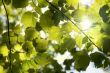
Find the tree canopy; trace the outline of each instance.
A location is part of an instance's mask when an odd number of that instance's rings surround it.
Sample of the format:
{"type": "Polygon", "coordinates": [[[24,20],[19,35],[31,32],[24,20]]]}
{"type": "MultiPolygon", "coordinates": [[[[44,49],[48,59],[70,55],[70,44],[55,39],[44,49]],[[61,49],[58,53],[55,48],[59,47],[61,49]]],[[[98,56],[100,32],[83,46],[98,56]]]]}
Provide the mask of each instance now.
{"type": "Polygon", "coordinates": [[[81,71],[86,70],[90,62],[94,63],[96,68],[106,68],[110,66],[110,13],[110,0],[88,0],[87,3],[83,3],[87,0],[81,1],[83,0],[0,0],[0,73],[66,73],[66,70],[70,70],[70,68],[74,62],[74,67],[77,71],[81,71]],[[57,53],[63,54],[67,51],[71,53],[72,59],[67,59],[62,63],[65,65],[65,69],[63,72],[63,68],[54,58],[57,53]]]}

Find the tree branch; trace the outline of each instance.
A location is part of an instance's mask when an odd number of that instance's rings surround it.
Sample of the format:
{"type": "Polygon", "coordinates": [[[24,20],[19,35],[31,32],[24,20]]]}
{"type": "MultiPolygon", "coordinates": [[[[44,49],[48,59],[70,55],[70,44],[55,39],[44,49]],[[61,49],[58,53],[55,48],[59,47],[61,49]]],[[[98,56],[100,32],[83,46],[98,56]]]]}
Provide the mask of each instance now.
{"type": "Polygon", "coordinates": [[[97,46],[90,38],[87,34],[80,29],[74,21],[73,21],[61,11],[55,6],[50,2],[47,0],[46,0],[51,6],[63,15],[71,22],[78,28],[81,33],[85,35],[86,39],[87,37],[88,39],[93,45],[99,49],[101,48],[97,46]]]}
{"type": "Polygon", "coordinates": [[[10,64],[10,68],[9,69],[11,73],[12,73],[12,69],[11,58],[11,49],[10,44],[11,46],[10,39],[10,35],[9,24],[10,24],[9,21],[8,13],[5,5],[4,1],[2,0],[2,3],[4,7],[6,14],[7,19],[6,23],[7,23],[8,28],[7,32],[8,30],[8,42],[7,46],[8,46],[10,51],[9,55],[10,61],[9,60],[10,64]]]}

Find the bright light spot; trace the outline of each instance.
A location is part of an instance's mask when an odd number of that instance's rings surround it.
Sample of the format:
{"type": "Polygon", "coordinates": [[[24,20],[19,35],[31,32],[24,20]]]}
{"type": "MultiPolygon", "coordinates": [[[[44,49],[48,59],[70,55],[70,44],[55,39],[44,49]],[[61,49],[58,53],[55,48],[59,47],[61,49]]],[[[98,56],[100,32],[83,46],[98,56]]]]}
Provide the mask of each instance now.
{"type": "Polygon", "coordinates": [[[83,5],[91,6],[91,4],[95,1],[93,0],[80,0],[79,3],[83,5]]]}
{"type": "Polygon", "coordinates": [[[64,60],[67,59],[72,59],[73,58],[69,52],[67,51],[62,55],[59,53],[56,54],[54,58],[56,60],[58,60],[56,61],[60,64],[63,64],[64,60]]]}
{"type": "Polygon", "coordinates": [[[80,23],[80,25],[82,29],[82,30],[86,30],[89,29],[92,25],[91,21],[87,18],[84,18],[80,23]]]}
{"type": "Polygon", "coordinates": [[[52,40],[52,44],[58,44],[58,41],[54,40],[52,40]]]}
{"type": "Polygon", "coordinates": [[[78,34],[79,33],[73,31],[68,34],[73,38],[75,38],[78,34]]]}
{"type": "Polygon", "coordinates": [[[27,6],[26,9],[28,11],[32,11],[33,9],[33,7],[29,6],[27,6]]]}
{"type": "Polygon", "coordinates": [[[46,33],[45,32],[41,30],[40,33],[40,37],[46,39],[48,37],[46,33]]]}
{"type": "Polygon", "coordinates": [[[41,8],[42,13],[44,13],[48,10],[49,10],[48,6],[47,6],[43,8],[41,8]]]}

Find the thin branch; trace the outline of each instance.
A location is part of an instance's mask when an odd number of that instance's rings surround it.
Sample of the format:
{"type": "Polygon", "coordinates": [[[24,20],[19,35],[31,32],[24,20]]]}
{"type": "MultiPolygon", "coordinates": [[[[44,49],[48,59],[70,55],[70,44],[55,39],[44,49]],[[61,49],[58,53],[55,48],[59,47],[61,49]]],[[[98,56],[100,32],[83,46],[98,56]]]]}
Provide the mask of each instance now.
{"type": "Polygon", "coordinates": [[[87,37],[88,39],[93,45],[99,49],[101,48],[99,47],[92,41],[88,35],[79,28],[75,22],[74,22],[67,16],[55,6],[53,4],[47,0],[46,0],[50,5],[63,15],[71,22],[78,28],[81,33],[85,35],[86,39],[87,37]]]}
{"type": "Polygon", "coordinates": [[[11,45],[10,41],[10,37],[9,26],[10,22],[9,24],[9,19],[8,14],[4,1],[2,0],[2,3],[4,7],[6,14],[7,19],[6,23],[7,21],[8,31],[8,44],[7,44],[9,48],[10,52],[9,54],[10,62],[9,60],[10,64],[10,68],[9,69],[11,73],[12,73],[12,69],[11,58],[11,49],[10,45],[11,45]]]}

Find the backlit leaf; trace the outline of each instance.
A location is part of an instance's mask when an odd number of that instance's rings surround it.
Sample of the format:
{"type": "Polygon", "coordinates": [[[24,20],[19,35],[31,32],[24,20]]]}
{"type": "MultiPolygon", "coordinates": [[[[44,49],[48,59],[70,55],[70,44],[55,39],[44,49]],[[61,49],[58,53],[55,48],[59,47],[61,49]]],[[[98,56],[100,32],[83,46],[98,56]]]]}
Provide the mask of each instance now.
{"type": "Polygon", "coordinates": [[[28,11],[29,12],[25,12],[22,16],[21,20],[24,25],[25,28],[30,27],[35,27],[35,25],[37,20],[36,19],[37,15],[35,13],[28,11]]]}
{"type": "Polygon", "coordinates": [[[0,54],[2,54],[4,56],[8,56],[9,52],[9,51],[6,45],[4,44],[2,45],[0,45],[0,54]]]}
{"type": "Polygon", "coordinates": [[[45,1],[47,0],[37,0],[38,2],[38,6],[41,7],[45,7],[49,4],[45,1]]]}
{"type": "Polygon", "coordinates": [[[49,32],[49,39],[52,40],[59,40],[62,36],[62,34],[60,28],[55,26],[52,26],[49,32]]]}
{"type": "Polygon", "coordinates": [[[29,29],[28,27],[25,31],[25,39],[28,40],[32,40],[38,37],[39,35],[39,34],[36,30],[35,28],[31,27],[29,29]]]}

